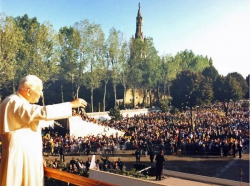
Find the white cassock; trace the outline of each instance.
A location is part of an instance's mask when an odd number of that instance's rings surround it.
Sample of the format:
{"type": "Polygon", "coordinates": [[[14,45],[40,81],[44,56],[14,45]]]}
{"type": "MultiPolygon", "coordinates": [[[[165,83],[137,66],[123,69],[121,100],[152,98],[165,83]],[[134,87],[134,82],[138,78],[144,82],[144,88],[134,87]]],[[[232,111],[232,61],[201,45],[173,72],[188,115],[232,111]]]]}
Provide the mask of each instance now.
{"type": "Polygon", "coordinates": [[[31,104],[18,93],[16,93],[6,98],[0,105],[0,135],[2,142],[2,155],[0,169],[0,186],[42,186],[43,184],[44,172],[43,167],[42,144],[41,129],[38,122],[43,121],[43,127],[45,121],[51,121],[59,119],[71,117],[72,113],[72,107],[69,102],[54,105],[42,106],[31,104]]]}

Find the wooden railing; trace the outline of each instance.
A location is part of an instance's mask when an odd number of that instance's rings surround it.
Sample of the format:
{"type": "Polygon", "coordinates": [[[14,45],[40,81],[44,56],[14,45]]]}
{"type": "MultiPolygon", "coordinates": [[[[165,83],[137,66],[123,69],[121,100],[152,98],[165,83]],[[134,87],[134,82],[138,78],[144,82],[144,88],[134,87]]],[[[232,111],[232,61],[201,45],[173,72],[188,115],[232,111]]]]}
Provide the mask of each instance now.
{"type": "Polygon", "coordinates": [[[44,175],[47,177],[51,178],[65,182],[73,184],[79,186],[118,186],[113,184],[112,184],[88,178],[74,174],[58,170],[59,169],[54,169],[46,167],[44,167],[44,175]]]}

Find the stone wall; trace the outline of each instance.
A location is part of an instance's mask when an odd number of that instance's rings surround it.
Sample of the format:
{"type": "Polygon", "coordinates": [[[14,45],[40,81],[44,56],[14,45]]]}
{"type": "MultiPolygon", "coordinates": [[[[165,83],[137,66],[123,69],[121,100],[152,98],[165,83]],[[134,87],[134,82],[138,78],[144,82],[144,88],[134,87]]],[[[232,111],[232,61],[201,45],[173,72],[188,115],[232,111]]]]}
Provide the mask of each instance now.
{"type": "MultiPolygon", "coordinates": [[[[121,110],[121,115],[122,113],[123,117],[133,117],[134,115],[147,114],[149,113],[149,109],[137,109],[133,110],[121,110]]],[[[105,120],[109,120],[111,119],[109,115],[108,116],[108,112],[95,112],[93,113],[87,113],[88,117],[97,119],[101,121],[105,120]]]]}

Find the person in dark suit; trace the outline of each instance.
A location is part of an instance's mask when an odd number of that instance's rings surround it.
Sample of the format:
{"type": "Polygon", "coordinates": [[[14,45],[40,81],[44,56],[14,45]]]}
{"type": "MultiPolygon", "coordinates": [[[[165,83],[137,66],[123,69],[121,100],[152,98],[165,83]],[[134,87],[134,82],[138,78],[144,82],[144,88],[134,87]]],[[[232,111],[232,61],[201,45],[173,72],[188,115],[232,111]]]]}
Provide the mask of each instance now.
{"type": "Polygon", "coordinates": [[[119,168],[119,170],[123,171],[123,163],[119,157],[117,162],[116,162],[119,168]]]}
{"type": "Polygon", "coordinates": [[[229,146],[227,141],[226,139],[223,145],[223,156],[226,157],[227,157],[228,153],[229,146]]]}
{"type": "Polygon", "coordinates": [[[140,151],[138,147],[135,151],[136,161],[136,162],[140,162],[140,151]]]}
{"type": "Polygon", "coordinates": [[[60,161],[65,162],[65,149],[63,145],[62,144],[59,148],[60,161]]]}
{"type": "Polygon", "coordinates": [[[149,148],[149,150],[150,162],[153,163],[154,157],[154,155],[155,157],[154,152],[152,148],[149,148]]]}
{"type": "Polygon", "coordinates": [[[157,155],[155,159],[156,161],[156,180],[161,180],[161,178],[163,167],[165,161],[164,154],[163,156],[164,152],[162,149],[158,155],[157,155]]]}
{"type": "Polygon", "coordinates": [[[89,157],[88,160],[85,162],[85,166],[88,171],[91,163],[91,159],[89,157]]]}
{"type": "Polygon", "coordinates": [[[111,161],[110,163],[109,158],[107,155],[106,158],[102,158],[101,156],[101,160],[103,161],[103,170],[105,170],[105,168],[110,169],[111,169],[111,161]]]}
{"type": "Polygon", "coordinates": [[[232,143],[233,158],[234,157],[236,157],[236,144],[235,139],[232,143]]]}
{"type": "Polygon", "coordinates": [[[88,141],[88,143],[86,145],[86,155],[89,156],[90,152],[91,144],[90,146],[90,141],[88,141]]]}
{"type": "Polygon", "coordinates": [[[74,163],[75,165],[76,163],[75,157],[72,157],[71,161],[70,159],[70,163],[73,167],[74,163]]]}

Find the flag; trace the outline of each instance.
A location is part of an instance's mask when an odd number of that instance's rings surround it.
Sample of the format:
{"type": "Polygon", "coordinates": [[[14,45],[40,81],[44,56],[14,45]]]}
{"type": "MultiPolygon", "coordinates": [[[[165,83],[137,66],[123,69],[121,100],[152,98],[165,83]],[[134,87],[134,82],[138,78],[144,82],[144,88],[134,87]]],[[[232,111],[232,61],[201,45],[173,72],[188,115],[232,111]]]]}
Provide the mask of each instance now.
{"type": "Polygon", "coordinates": [[[89,169],[94,169],[95,167],[95,163],[96,165],[95,160],[95,155],[93,155],[91,161],[89,169]]]}

